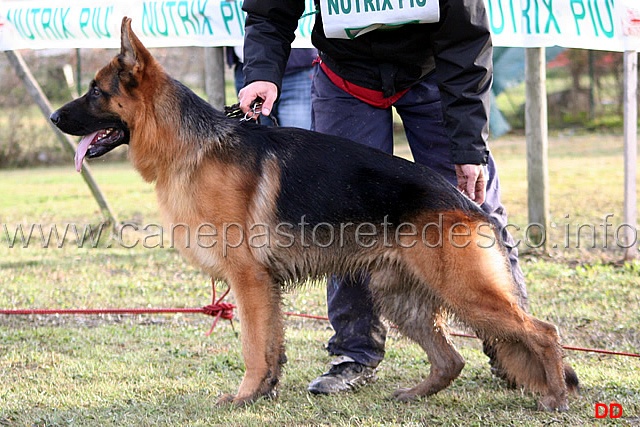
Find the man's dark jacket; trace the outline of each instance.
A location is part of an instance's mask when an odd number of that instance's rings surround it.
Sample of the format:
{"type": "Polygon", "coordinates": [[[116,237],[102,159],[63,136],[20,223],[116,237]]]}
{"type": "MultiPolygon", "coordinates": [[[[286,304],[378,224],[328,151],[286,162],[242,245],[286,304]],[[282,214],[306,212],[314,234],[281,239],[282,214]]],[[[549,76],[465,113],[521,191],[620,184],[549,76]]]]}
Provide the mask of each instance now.
{"type": "MultiPolygon", "coordinates": [[[[446,130],[452,143],[453,164],[486,164],[488,156],[487,150],[489,98],[492,75],[492,46],[484,0],[440,0],[440,22],[432,24],[408,24],[392,30],[376,30],[352,39],[329,39],[324,36],[321,14],[317,13],[311,39],[326,65],[341,77],[357,85],[383,92],[388,97],[415,84],[434,71],[440,89],[446,130]]],[[[242,7],[247,13],[245,43],[245,82],[270,81],[280,88],[285,67],[299,19],[304,12],[305,0],[245,0],[242,7]]]]}

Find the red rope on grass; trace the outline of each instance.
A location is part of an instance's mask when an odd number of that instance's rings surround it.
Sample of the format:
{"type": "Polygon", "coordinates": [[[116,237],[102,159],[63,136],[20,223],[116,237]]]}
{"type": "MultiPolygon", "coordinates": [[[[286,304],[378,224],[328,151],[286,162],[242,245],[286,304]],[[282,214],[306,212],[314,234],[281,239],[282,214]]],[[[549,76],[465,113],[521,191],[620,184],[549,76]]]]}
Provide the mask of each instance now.
{"type": "MultiPolygon", "coordinates": [[[[70,314],[74,315],[85,314],[89,315],[104,314],[150,314],[193,313],[201,313],[206,314],[215,318],[211,327],[205,336],[210,336],[220,318],[229,320],[233,329],[233,311],[236,307],[234,304],[222,302],[229,292],[229,287],[221,297],[216,300],[216,293],[214,281],[212,279],[212,304],[199,308],[144,308],[122,309],[118,308],[108,309],[16,309],[10,310],[4,309],[0,309],[0,315],[39,315],[70,314]]],[[[640,354],[627,352],[621,352],[602,349],[569,346],[563,345],[564,350],[578,351],[620,356],[640,358],[640,354]]],[[[284,312],[285,315],[319,320],[328,321],[328,317],[313,315],[302,313],[284,312]]],[[[463,333],[450,333],[452,336],[477,339],[477,336],[463,333]]]]}
{"type": "Polygon", "coordinates": [[[233,310],[236,306],[230,303],[226,303],[222,302],[229,292],[229,287],[220,298],[216,300],[215,282],[212,279],[212,304],[199,308],[125,308],[97,309],[16,309],[12,310],[0,309],[0,314],[7,315],[51,315],[58,314],[73,315],[128,314],[163,314],[186,313],[201,313],[206,314],[215,318],[211,327],[205,336],[210,336],[220,318],[231,321],[230,322],[233,329],[233,310]]]}
{"type": "MultiPolygon", "coordinates": [[[[640,354],[633,353],[627,352],[621,352],[602,349],[598,349],[578,347],[563,345],[563,349],[567,350],[597,353],[602,354],[623,356],[640,358],[640,354]]],[[[321,320],[330,320],[325,316],[317,316],[300,313],[284,312],[285,315],[301,317],[314,319],[321,320]]],[[[476,335],[461,333],[450,332],[449,335],[457,337],[479,339],[476,335]]]]}
{"type": "Polygon", "coordinates": [[[89,315],[112,314],[159,314],[182,313],[203,313],[205,308],[110,308],[108,309],[14,309],[12,310],[0,309],[0,314],[9,315],[52,315],[56,314],[69,315],[80,315],[84,314],[89,315]]]}
{"type": "Polygon", "coordinates": [[[563,345],[563,348],[567,350],[577,351],[590,352],[602,354],[622,356],[640,358],[640,354],[633,353],[627,352],[622,352],[614,351],[603,349],[597,349],[577,347],[563,345]]]}
{"type": "Polygon", "coordinates": [[[234,316],[233,311],[236,305],[220,302],[226,297],[230,290],[229,286],[220,298],[216,300],[215,280],[212,277],[212,304],[202,308],[202,312],[215,318],[210,329],[205,335],[210,337],[219,319],[222,318],[230,321],[233,330],[233,323],[232,321],[234,316]]]}

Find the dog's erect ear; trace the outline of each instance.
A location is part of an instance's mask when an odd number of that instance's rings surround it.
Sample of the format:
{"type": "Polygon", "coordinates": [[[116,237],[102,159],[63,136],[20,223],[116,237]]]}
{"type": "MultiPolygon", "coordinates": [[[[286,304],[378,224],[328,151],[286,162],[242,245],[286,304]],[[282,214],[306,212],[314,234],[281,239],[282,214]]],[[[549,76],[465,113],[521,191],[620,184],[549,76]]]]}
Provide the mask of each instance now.
{"type": "Polygon", "coordinates": [[[121,30],[121,64],[124,71],[128,71],[133,78],[141,77],[146,65],[148,65],[152,60],[150,52],[146,49],[132,30],[131,25],[131,19],[125,16],[122,21],[121,30]]]}

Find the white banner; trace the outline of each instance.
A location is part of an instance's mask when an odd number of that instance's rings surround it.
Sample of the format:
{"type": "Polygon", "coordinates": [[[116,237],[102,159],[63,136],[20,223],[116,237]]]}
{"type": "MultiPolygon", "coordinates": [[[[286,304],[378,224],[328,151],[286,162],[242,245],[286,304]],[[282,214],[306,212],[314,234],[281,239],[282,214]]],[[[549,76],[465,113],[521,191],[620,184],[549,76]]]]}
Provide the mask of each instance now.
{"type": "MultiPolygon", "coordinates": [[[[6,1],[0,0],[0,50],[60,48],[116,48],[120,46],[120,24],[123,16],[131,17],[133,29],[147,47],[202,46],[234,46],[243,45],[245,13],[241,9],[242,1],[224,0],[173,0],[169,1],[111,0],[82,1],[78,0],[36,0],[6,1]]],[[[299,21],[296,46],[310,46],[310,34],[316,17],[309,15],[299,21]]],[[[312,7],[313,0],[307,0],[307,7],[312,7]]]]}
{"type": "MultiPolygon", "coordinates": [[[[0,0],[0,50],[60,48],[119,48],[121,18],[126,15],[133,18],[133,29],[148,47],[191,46],[233,46],[242,44],[245,16],[241,9],[241,1],[225,0],[172,0],[168,1],[112,0],[34,0],[8,1],[0,0]]],[[[488,8],[495,46],[529,47],[558,45],[565,47],[616,51],[640,50],[640,0],[484,0],[488,8]]],[[[314,20],[312,0],[306,0],[308,13],[299,22],[295,47],[311,46],[310,35],[314,20]]],[[[348,0],[363,5],[378,4],[381,0],[348,0]]]]}
{"type": "Polygon", "coordinates": [[[555,45],[565,47],[615,51],[640,50],[640,0],[485,0],[488,9],[494,45],[510,47],[543,47],[555,45]]]}

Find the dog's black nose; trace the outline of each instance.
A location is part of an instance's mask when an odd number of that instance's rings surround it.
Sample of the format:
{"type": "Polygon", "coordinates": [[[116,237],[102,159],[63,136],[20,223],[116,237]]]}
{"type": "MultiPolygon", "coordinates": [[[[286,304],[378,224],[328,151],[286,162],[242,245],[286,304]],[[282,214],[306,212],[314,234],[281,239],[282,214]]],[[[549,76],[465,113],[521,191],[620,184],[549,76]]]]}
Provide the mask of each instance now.
{"type": "Polygon", "coordinates": [[[59,111],[55,111],[50,115],[50,119],[53,123],[57,125],[59,123],[60,119],[60,115],[59,111]]]}

